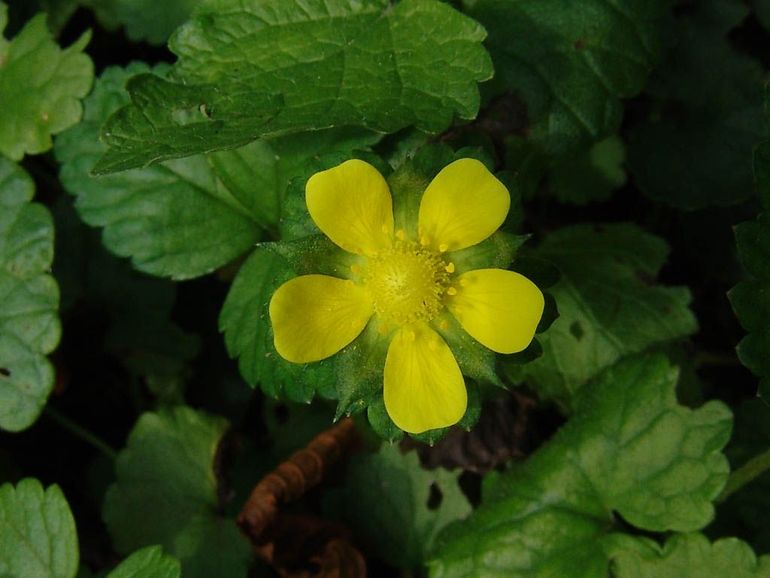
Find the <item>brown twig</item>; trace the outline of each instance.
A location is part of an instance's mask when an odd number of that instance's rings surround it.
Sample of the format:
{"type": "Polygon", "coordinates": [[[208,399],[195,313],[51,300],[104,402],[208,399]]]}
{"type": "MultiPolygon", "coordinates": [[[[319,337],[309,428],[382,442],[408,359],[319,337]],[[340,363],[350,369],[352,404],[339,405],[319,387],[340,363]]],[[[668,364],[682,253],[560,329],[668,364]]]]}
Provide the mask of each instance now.
{"type": "Polygon", "coordinates": [[[320,482],[328,469],[345,451],[355,438],[355,429],[353,421],[349,418],[345,418],[331,428],[319,434],[309,442],[306,447],[296,452],[258,483],[255,487],[238,517],[238,524],[244,533],[248,535],[254,544],[265,543],[265,531],[274,521],[281,505],[294,501],[320,482]]]}

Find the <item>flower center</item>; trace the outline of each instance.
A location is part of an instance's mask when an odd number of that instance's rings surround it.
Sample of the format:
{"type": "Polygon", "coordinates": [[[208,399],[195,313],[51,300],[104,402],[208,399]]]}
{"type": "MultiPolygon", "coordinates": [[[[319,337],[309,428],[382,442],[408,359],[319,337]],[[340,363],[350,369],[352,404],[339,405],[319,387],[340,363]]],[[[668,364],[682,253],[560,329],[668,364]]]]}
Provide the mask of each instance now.
{"type": "Polygon", "coordinates": [[[437,252],[429,250],[416,243],[408,241],[396,241],[395,246],[369,258],[362,275],[364,284],[372,299],[375,311],[385,321],[402,325],[418,321],[428,321],[437,315],[443,307],[442,301],[444,294],[449,287],[450,273],[454,271],[453,265],[445,262],[437,252]]]}

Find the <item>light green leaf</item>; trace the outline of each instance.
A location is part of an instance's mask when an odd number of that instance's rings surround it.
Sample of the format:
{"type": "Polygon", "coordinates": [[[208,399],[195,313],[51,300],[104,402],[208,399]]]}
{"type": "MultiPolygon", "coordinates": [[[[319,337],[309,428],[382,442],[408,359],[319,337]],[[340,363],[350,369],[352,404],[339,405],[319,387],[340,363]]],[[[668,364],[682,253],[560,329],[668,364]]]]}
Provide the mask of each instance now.
{"type": "Polygon", "coordinates": [[[582,150],[558,159],[549,174],[549,191],[562,202],[580,205],[595,202],[609,200],[614,190],[624,185],[627,179],[624,167],[626,156],[624,142],[617,136],[613,136],[595,144],[587,150],[582,150]]]}
{"type": "Polygon", "coordinates": [[[105,148],[98,140],[99,127],[106,117],[128,99],[123,84],[134,74],[149,69],[145,64],[135,63],[126,68],[109,68],[101,76],[93,92],[85,101],[85,116],[82,122],[57,138],[55,155],[62,164],[61,179],[66,189],[77,197],[76,207],[82,218],[90,225],[104,227],[103,240],[108,249],[120,256],[131,257],[135,267],[148,273],[184,279],[205,274],[223,265],[249,250],[259,238],[260,230],[255,218],[219,181],[205,158],[200,156],[106,177],[92,177],[89,172],[95,161],[105,148]]]}
{"type": "Polygon", "coordinates": [[[746,199],[752,194],[751,151],[758,142],[768,137],[767,123],[763,109],[763,89],[765,73],[759,61],[735,49],[728,35],[748,14],[747,4],[734,0],[703,0],[689,10],[670,28],[679,34],[672,42],[675,46],[652,79],[647,90],[656,101],[647,121],[629,131],[629,167],[639,187],[654,200],[685,209],[697,209],[709,206],[734,204],[746,199]],[[705,78],[710,79],[708,89],[704,89],[705,78]]]}
{"type": "Polygon", "coordinates": [[[132,554],[106,576],[109,578],[181,578],[181,567],[179,561],[163,552],[161,546],[148,546],[132,554]]]}
{"type": "MultiPolygon", "coordinates": [[[[0,36],[0,147],[0,153],[14,160],[20,160],[24,155],[45,152],[52,147],[51,135],[56,134],[74,124],[80,119],[82,112],[80,101],[88,92],[93,80],[93,63],[83,51],[91,35],[87,32],[71,46],[63,50],[54,42],[47,27],[45,14],[41,13],[30,20],[11,42],[0,36]]],[[[0,34],[4,30],[7,22],[7,6],[0,1],[0,34]]]]}
{"type": "Polygon", "coordinates": [[[507,365],[511,377],[517,380],[526,379],[541,395],[554,398],[569,407],[571,397],[589,380],[624,356],[642,351],[656,345],[685,337],[697,329],[696,321],[689,308],[690,294],[685,287],[665,287],[656,284],[655,279],[667,256],[668,250],[664,241],[630,224],[579,225],[559,230],[546,237],[535,253],[537,257],[550,261],[560,269],[563,278],[549,290],[556,300],[560,316],[545,333],[538,337],[543,349],[543,356],[525,365],[507,365]]]}
{"type": "Polygon", "coordinates": [[[187,20],[195,7],[200,4],[202,0],[166,0],[162,2],[157,2],[153,0],[80,0],[81,3],[93,9],[101,22],[108,28],[125,27],[126,34],[131,41],[146,41],[152,44],[164,44],[175,29],[187,20]]]}
{"type": "Polygon", "coordinates": [[[710,402],[695,411],[677,404],[675,397],[677,370],[661,355],[644,355],[622,361],[580,392],[577,398],[575,414],[564,427],[521,466],[487,480],[480,507],[465,521],[447,529],[431,569],[432,578],[544,578],[548,577],[607,578],[610,554],[624,538],[612,534],[616,514],[635,527],[650,531],[697,531],[713,518],[712,502],[725,484],[728,473],[728,463],[721,451],[730,435],[731,414],[721,402],[710,402]]]}
{"type": "Polygon", "coordinates": [[[245,577],[251,551],[232,520],[219,517],[220,507],[214,465],[214,460],[219,443],[228,425],[224,419],[211,416],[183,406],[168,411],[142,414],[132,431],[126,448],[120,452],[116,465],[116,481],[106,493],[103,515],[117,552],[127,553],[144,546],[158,544],[181,561],[185,577],[206,578],[216,574],[235,578],[245,577]]]}
{"type": "Polygon", "coordinates": [[[290,180],[304,174],[307,164],[323,155],[341,153],[347,156],[355,149],[367,147],[379,141],[382,135],[362,129],[341,127],[343,128],[301,133],[268,141],[255,141],[241,148],[213,153],[208,157],[218,177],[228,189],[251,213],[262,227],[275,232],[281,213],[282,203],[290,180]],[[256,189],[260,195],[253,194],[256,189]]]}
{"type": "Polygon", "coordinates": [[[488,45],[496,70],[495,89],[512,92],[525,102],[530,126],[528,135],[550,153],[561,154],[587,141],[596,141],[616,133],[624,111],[620,99],[634,96],[641,91],[658,57],[660,19],[669,2],[662,0],[590,0],[579,2],[568,0],[464,0],[470,16],[478,20],[489,32],[488,45]]]}
{"type": "Polygon", "coordinates": [[[48,210],[40,204],[30,202],[34,193],[34,185],[31,179],[20,167],[0,157],[0,301],[4,304],[0,309],[0,427],[12,431],[20,431],[34,423],[44,406],[54,382],[54,370],[45,356],[57,346],[62,332],[58,316],[59,292],[56,282],[48,273],[53,259],[53,223],[48,210]]]}
{"type": "Polygon", "coordinates": [[[357,538],[373,552],[390,564],[406,568],[420,565],[432,550],[437,534],[451,522],[463,519],[471,513],[471,507],[458,485],[459,472],[452,473],[442,469],[425,470],[421,466],[416,452],[401,453],[397,446],[384,444],[378,453],[354,457],[348,467],[345,487],[332,495],[327,505],[330,511],[344,519],[353,530],[357,538]]]}
{"type": "Polygon", "coordinates": [[[645,549],[628,549],[619,553],[613,561],[613,576],[619,578],[770,578],[770,556],[762,556],[759,560],[748,544],[735,538],[726,538],[710,543],[707,538],[700,534],[673,535],[662,547],[655,545],[645,549]]]}
{"type": "Polygon", "coordinates": [[[74,578],[77,573],[79,557],[77,532],[72,514],[63,493],[57,485],[53,485],[44,490],[39,481],[29,478],[19,482],[16,487],[10,484],[0,485],[0,576],[12,578],[74,578]]]}
{"type": "Polygon", "coordinates": [[[192,19],[174,34],[169,45],[178,56],[174,78],[184,84],[168,83],[149,76],[139,77],[129,85],[133,104],[116,113],[107,124],[102,136],[111,147],[96,167],[97,172],[106,173],[137,167],[152,162],[243,145],[259,137],[338,126],[361,126],[381,132],[394,132],[411,124],[432,133],[447,129],[454,117],[473,118],[480,107],[477,83],[492,77],[491,62],[481,43],[485,35],[482,26],[438,0],[404,0],[392,6],[388,0],[310,0],[300,3],[281,0],[213,0],[200,6],[192,19]]]}

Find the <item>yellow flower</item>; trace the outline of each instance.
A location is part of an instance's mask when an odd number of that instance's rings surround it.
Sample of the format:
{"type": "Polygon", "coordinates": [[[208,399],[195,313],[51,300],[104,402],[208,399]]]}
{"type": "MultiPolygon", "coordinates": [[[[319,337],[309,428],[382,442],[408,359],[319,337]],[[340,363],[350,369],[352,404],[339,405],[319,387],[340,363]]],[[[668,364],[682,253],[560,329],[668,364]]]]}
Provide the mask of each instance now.
{"type": "Polygon", "coordinates": [[[544,308],[543,294],[530,280],[515,272],[500,269],[456,270],[452,252],[472,247],[492,235],[504,221],[510,206],[509,190],[476,159],[460,159],[443,168],[423,192],[415,230],[395,227],[392,196],[384,178],[371,164],[351,159],[336,167],[312,175],[306,186],[306,203],[312,220],[333,243],[356,257],[346,280],[324,275],[305,275],[287,281],[274,292],[269,308],[277,353],[290,362],[307,363],[330,357],[352,342],[370,322],[377,323],[380,332],[391,337],[384,368],[384,403],[390,417],[398,427],[413,434],[456,424],[466,412],[467,395],[463,376],[454,355],[438,331],[447,328],[445,317],[447,310],[470,336],[493,351],[508,354],[526,349],[533,337],[544,308]]]}

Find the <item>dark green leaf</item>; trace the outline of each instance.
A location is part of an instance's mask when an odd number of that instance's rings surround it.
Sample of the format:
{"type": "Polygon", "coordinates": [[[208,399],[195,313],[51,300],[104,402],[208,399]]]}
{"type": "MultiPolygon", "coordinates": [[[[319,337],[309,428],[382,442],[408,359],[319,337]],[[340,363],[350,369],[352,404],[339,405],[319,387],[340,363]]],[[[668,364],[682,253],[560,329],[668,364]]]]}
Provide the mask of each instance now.
{"type": "Polygon", "coordinates": [[[105,498],[103,515],[117,552],[127,553],[147,545],[159,544],[181,561],[185,577],[204,578],[219,575],[235,578],[245,577],[250,557],[250,549],[232,520],[221,518],[214,461],[218,446],[228,424],[224,419],[211,416],[183,406],[168,411],[143,414],[132,431],[126,448],[120,452],[116,464],[116,482],[110,487],[105,498]]]}
{"type": "Polygon", "coordinates": [[[770,222],[767,215],[761,215],[757,220],[740,224],[735,228],[736,240],[741,261],[752,278],[740,282],[730,291],[729,297],[737,317],[748,333],[738,345],[737,349],[740,361],[761,379],[759,385],[760,395],[766,400],[770,399],[770,358],[767,354],[770,343],[770,326],[767,322],[770,314],[770,222]]]}
{"type": "Polygon", "coordinates": [[[626,183],[626,174],[623,166],[626,156],[624,143],[619,137],[614,136],[594,144],[590,149],[580,151],[559,159],[551,169],[549,175],[549,191],[562,202],[580,205],[609,199],[615,189],[619,188],[626,183]]]}
{"type": "Polygon", "coordinates": [[[0,485],[0,576],[12,578],[74,578],[77,573],[79,556],[77,534],[74,520],[66,500],[58,485],[53,485],[44,490],[39,481],[30,478],[20,481],[16,487],[10,484],[0,485]]]}
{"type": "Polygon", "coordinates": [[[538,338],[544,350],[542,357],[524,366],[508,365],[510,375],[517,380],[527,379],[542,396],[555,398],[569,407],[571,397],[582,385],[622,357],[665,342],[686,337],[697,329],[696,321],[689,308],[690,294],[686,288],[656,285],[656,277],[667,256],[668,250],[664,241],[632,225],[579,225],[560,230],[548,236],[534,253],[537,257],[552,262],[561,270],[562,279],[549,290],[557,302],[560,317],[538,338]]]}
{"type": "Polygon", "coordinates": [[[634,96],[641,91],[658,57],[660,19],[669,2],[662,0],[635,0],[620,2],[616,0],[590,0],[579,2],[568,0],[463,0],[470,15],[480,21],[489,32],[488,44],[496,70],[495,89],[509,91],[524,100],[527,108],[530,137],[550,153],[563,153],[587,141],[596,141],[614,134],[619,127],[623,112],[620,99],[634,96]]]}
{"type": "Polygon", "coordinates": [[[189,18],[195,7],[200,4],[202,0],[166,0],[162,2],[150,0],[78,0],[83,4],[93,9],[101,22],[108,28],[125,27],[127,37],[134,41],[146,41],[153,44],[164,44],[175,29],[189,18]]]}
{"type": "Polygon", "coordinates": [[[329,504],[334,514],[342,517],[351,527],[358,538],[383,560],[400,567],[419,566],[429,555],[439,532],[450,523],[468,517],[472,508],[458,486],[458,473],[451,473],[443,469],[427,470],[421,468],[416,452],[402,454],[396,446],[384,444],[378,453],[353,458],[348,468],[345,488],[332,495],[329,504]]]}
{"type": "Polygon", "coordinates": [[[426,131],[438,132],[448,127],[455,114],[462,118],[474,118],[480,105],[477,83],[492,77],[491,61],[481,44],[485,34],[480,25],[437,0],[404,0],[393,6],[386,0],[310,0],[301,4],[279,0],[252,0],[236,3],[229,0],[207,1],[174,36],[169,45],[179,57],[174,76],[185,84],[173,84],[147,75],[130,82],[132,105],[116,113],[107,124],[103,136],[110,148],[95,169],[102,174],[142,166],[152,162],[243,145],[259,137],[336,126],[354,125],[391,133],[412,124],[426,131]]]}
{"type": "Polygon", "coordinates": [[[762,101],[765,74],[759,62],[734,49],[727,36],[731,29],[739,25],[748,12],[744,3],[733,0],[704,0],[682,16],[672,28],[679,34],[668,57],[651,81],[648,91],[657,101],[646,122],[632,129],[629,140],[629,165],[639,187],[652,199],[685,209],[696,209],[714,205],[726,205],[743,201],[752,194],[751,151],[756,144],[767,137],[768,133],[762,101]],[[708,79],[706,90],[703,79],[708,79]]]}
{"type": "Polygon", "coordinates": [[[45,356],[56,347],[60,339],[61,329],[58,315],[59,291],[55,280],[49,273],[53,257],[53,223],[48,210],[40,204],[30,202],[34,193],[34,184],[27,174],[18,166],[0,157],[0,300],[3,304],[0,310],[0,427],[13,431],[19,431],[28,427],[35,421],[43,408],[54,382],[54,370],[45,356]]]}

